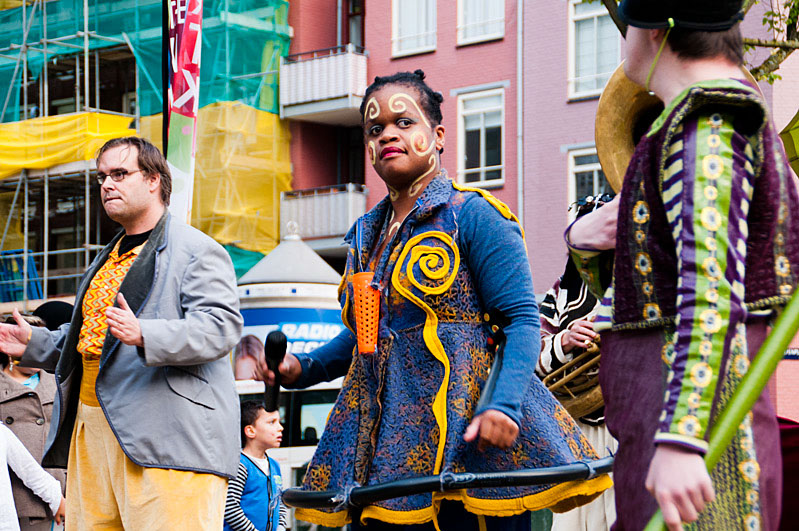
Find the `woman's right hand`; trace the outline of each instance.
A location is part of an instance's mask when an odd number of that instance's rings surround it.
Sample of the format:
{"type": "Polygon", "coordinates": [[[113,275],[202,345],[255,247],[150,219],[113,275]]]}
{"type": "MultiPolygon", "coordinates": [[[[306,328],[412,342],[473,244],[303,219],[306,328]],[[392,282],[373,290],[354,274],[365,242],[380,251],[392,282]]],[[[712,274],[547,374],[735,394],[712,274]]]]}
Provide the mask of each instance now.
{"type": "MultiPolygon", "coordinates": [[[[297,357],[287,352],[278,368],[281,378],[281,384],[286,385],[294,384],[300,376],[302,372],[302,368],[297,357]]],[[[255,378],[257,380],[266,382],[269,385],[274,385],[275,379],[275,373],[269,369],[266,362],[265,356],[262,354],[259,359],[257,364],[255,378]]]]}
{"type": "Polygon", "coordinates": [[[568,352],[575,348],[586,348],[599,336],[593,329],[593,321],[584,320],[576,320],[572,322],[567,330],[561,335],[561,345],[564,352],[568,352]]]}

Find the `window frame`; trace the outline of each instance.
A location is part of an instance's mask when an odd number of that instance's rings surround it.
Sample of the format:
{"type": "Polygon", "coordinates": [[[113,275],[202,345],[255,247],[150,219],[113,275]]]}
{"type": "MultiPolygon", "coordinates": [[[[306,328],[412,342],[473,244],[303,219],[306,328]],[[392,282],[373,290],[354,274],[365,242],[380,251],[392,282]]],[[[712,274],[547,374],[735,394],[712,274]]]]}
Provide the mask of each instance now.
{"type": "MultiPolygon", "coordinates": [[[[437,4],[436,0],[423,0],[432,6],[432,44],[416,48],[403,50],[399,49],[398,46],[399,40],[408,36],[399,36],[399,20],[398,13],[400,0],[392,0],[392,27],[391,42],[392,58],[397,58],[432,52],[436,50],[437,46],[437,4]]],[[[426,33],[415,34],[418,35],[425,35],[426,33]]]]}
{"type": "MultiPolygon", "coordinates": [[[[584,3],[584,0],[568,0],[568,87],[567,91],[569,99],[583,99],[597,97],[602,93],[604,86],[600,88],[583,91],[577,91],[577,84],[576,66],[577,60],[577,22],[582,20],[591,19],[596,19],[606,16],[610,18],[609,13],[605,10],[604,5],[600,2],[594,2],[597,6],[597,11],[577,16],[576,11],[576,5],[584,3]]],[[[617,52],[616,63],[621,63],[621,36],[617,34],[617,52]]],[[[596,41],[598,32],[595,32],[594,50],[596,55],[597,50],[596,41]]]]}
{"type": "MultiPolygon", "coordinates": [[[[592,195],[596,196],[601,180],[596,172],[598,169],[604,175],[599,159],[596,163],[576,165],[576,157],[594,155],[598,157],[597,149],[595,145],[590,147],[584,147],[573,149],[568,151],[568,203],[569,207],[577,201],[576,190],[577,186],[576,179],[577,173],[592,171],[594,172],[594,183],[592,195]]],[[[576,209],[569,208],[569,218],[570,222],[576,218],[576,209]]],[[[607,185],[611,193],[615,194],[608,183],[607,185]]],[[[607,176],[603,177],[607,182],[607,176]]]]}
{"type": "Polygon", "coordinates": [[[463,4],[465,0],[457,0],[457,14],[456,37],[456,42],[457,46],[463,46],[476,43],[503,39],[505,35],[505,0],[482,0],[486,2],[502,2],[502,18],[483,21],[480,23],[488,23],[501,21],[502,30],[499,32],[483,34],[475,37],[464,37],[464,29],[466,25],[464,21],[464,9],[463,4]]]}
{"type": "MultiPolygon", "coordinates": [[[[506,147],[505,137],[507,128],[505,120],[506,110],[505,86],[486,89],[464,92],[457,95],[457,151],[457,182],[464,185],[488,189],[503,187],[506,179],[506,159],[505,155],[506,147]],[[464,117],[471,114],[478,114],[495,111],[500,110],[500,124],[501,128],[500,137],[501,146],[500,151],[500,165],[490,166],[483,166],[466,170],[465,165],[465,152],[466,130],[464,117]],[[464,112],[464,102],[469,100],[492,96],[501,95],[501,106],[470,112],[464,112]],[[466,182],[465,177],[467,172],[472,173],[479,171],[482,177],[480,181],[466,182]],[[501,177],[498,179],[484,180],[485,172],[499,170],[501,177]]],[[[483,134],[483,142],[481,142],[481,163],[485,161],[485,143],[483,134]]]]}

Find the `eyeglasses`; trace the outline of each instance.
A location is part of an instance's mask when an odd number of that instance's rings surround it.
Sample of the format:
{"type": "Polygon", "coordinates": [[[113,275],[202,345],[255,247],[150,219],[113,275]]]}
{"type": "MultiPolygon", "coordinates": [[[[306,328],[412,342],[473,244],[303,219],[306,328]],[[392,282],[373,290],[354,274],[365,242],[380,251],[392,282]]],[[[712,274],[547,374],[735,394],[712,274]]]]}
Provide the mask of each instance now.
{"type": "Polygon", "coordinates": [[[102,186],[107,178],[110,177],[113,182],[120,182],[128,176],[142,171],[141,169],[134,170],[116,169],[107,174],[98,172],[96,177],[98,184],[102,186]]]}

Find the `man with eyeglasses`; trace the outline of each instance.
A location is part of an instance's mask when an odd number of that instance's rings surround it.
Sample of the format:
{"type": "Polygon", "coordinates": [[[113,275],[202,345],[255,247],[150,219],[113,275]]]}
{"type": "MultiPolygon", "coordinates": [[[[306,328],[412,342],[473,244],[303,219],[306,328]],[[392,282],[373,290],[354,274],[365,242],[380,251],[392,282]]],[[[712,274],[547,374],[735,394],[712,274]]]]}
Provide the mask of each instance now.
{"type": "Polygon", "coordinates": [[[97,175],[104,211],[124,229],[97,255],[79,284],[72,321],[53,332],[29,327],[15,310],[16,325],[0,325],[0,351],[21,359],[21,364],[54,370],[59,386],[43,462],[46,466],[68,468],[66,529],[222,529],[227,479],[235,477],[239,458],[238,401],[228,354],[240,337],[242,325],[232,262],[223,248],[209,237],[168,214],[172,179],[165,159],[157,148],[142,138],[132,137],[110,140],[97,153],[97,175]]]}

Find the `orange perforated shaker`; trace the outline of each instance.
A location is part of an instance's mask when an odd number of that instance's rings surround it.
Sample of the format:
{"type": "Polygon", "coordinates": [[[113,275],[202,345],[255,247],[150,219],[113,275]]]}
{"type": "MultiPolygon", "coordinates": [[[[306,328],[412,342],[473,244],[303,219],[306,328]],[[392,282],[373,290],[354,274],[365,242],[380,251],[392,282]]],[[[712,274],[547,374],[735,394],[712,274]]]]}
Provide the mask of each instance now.
{"type": "Polygon", "coordinates": [[[353,306],[356,324],[358,351],[362,354],[371,354],[375,352],[378,335],[380,293],[370,285],[374,275],[373,272],[362,272],[353,274],[352,281],[354,296],[353,306]]]}

